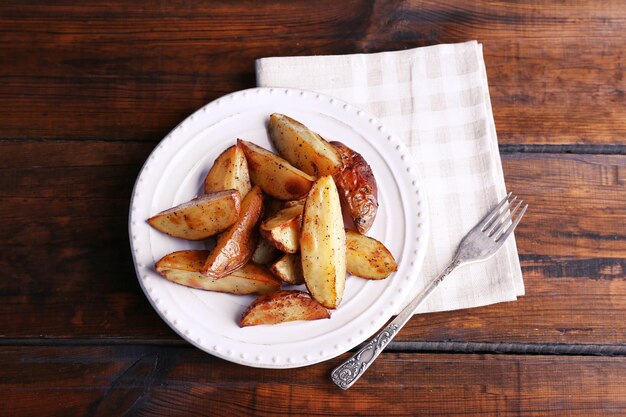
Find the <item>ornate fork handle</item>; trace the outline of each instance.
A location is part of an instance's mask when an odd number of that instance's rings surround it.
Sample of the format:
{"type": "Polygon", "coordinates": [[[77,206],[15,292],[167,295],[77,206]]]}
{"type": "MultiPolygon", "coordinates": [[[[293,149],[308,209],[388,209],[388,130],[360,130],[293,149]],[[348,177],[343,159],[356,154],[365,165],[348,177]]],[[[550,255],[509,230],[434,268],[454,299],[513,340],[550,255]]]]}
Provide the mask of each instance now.
{"type": "Polygon", "coordinates": [[[515,219],[514,215],[521,206],[523,200],[519,201],[517,205],[511,209],[511,205],[517,199],[516,195],[509,201],[512,194],[508,193],[474,228],[469,231],[461,241],[451,262],[440,275],[430,281],[418,296],[413,299],[400,313],[397,317],[347,361],[334,370],[331,375],[333,381],[343,389],[347,389],[359,378],[406,323],[415,311],[441,282],[453,271],[462,264],[481,261],[493,256],[511,234],[520,221],[528,206],[524,206],[515,219]]]}
{"type": "Polygon", "coordinates": [[[461,265],[461,260],[455,258],[444,270],[441,274],[429,282],[425,288],[398,314],[396,318],[381,330],[349,359],[332,371],[331,376],[334,383],[344,390],[347,389],[355,383],[365,371],[374,361],[411,317],[416,309],[423,303],[437,286],[453,271],[461,265]]]}

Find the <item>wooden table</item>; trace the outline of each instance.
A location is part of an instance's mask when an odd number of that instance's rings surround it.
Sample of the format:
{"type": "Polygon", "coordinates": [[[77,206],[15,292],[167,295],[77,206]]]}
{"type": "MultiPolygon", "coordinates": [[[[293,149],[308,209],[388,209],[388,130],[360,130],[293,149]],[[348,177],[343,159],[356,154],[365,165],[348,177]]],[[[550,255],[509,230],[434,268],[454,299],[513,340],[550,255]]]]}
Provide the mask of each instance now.
{"type": "Polygon", "coordinates": [[[547,2],[463,1],[275,1],[260,5],[253,1],[103,2],[43,1],[3,1],[0,6],[0,232],[2,246],[0,292],[0,414],[9,416],[124,415],[237,415],[376,416],[445,415],[626,416],[626,271],[626,2],[618,0],[600,2],[565,0],[547,2]],[[268,370],[247,368],[212,357],[183,342],[163,323],[141,293],[132,264],[127,235],[127,215],[131,188],[145,158],[170,129],[191,112],[221,95],[255,85],[254,59],[265,56],[336,54],[393,50],[475,39],[483,44],[507,187],[524,197],[531,207],[517,234],[527,294],[516,302],[415,317],[357,386],[344,393],[329,381],[329,371],[348,356],[298,370],[268,370]]]}

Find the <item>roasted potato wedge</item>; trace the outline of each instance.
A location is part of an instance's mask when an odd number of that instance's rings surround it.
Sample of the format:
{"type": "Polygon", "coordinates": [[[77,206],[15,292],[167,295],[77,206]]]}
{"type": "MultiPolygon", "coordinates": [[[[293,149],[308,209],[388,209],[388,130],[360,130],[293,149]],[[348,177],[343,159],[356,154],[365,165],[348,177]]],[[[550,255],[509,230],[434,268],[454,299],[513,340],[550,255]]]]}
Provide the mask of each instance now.
{"type": "Polygon", "coordinates": [[[188,240],[202,240],[225,230],[237,221],[240,211],[240,193],[236,190],[226,190],[201,196],[190,201],[161,212],[147,220],[150,225],[156,229],[171,236],[188,240]]]}
{"type": "Polygon", "coordinates": [[[199,250],[185,250],[168,254],[156,263],[156,271],[165,278],[175,283],[197,289],[241,295],[250,294],[267,294],[280,289],[281,282],[275,278],[268,271],[261,267],[250,263],[220,279],[210,279],[204,276],[200,271],[209,255],[209,251],[199,250]]]}
{"type": "Polygon", "coordinates": [[[341,300],[345,286],[346,272],[346,238],[340,202],[337,189],[331,176],[325,176],[318,179],[311,188],[305,204],[300,242],[303,273],[306,285],[312,296],[326,308],[337,308],[341,300]]]}
{"type": "Polygon", "coordinates": [[[263,222],[259,229],[262,236],[270,243],[280,250],[286,253],[294,253],[298,251],[300,246],[300,236],[302,220],[303,206],[297,205],[281,210],[274,215],[263,222]]]}
{"type": "Polygon", "coordinates": [[[376,217],[378,206],[378,194],[376,181],[370,166],[360,154],[340,142],[335,141],[330,143],[338,152],[342,160],[342,167],[333,177],[344,204],[348,210],[356,228],[360,233],[365,234],[371,227],[376,217]]]}
{"type": "Polygon", "coordinates": [[[313,320],[330,318],[330,312],[312,298],[306,292],[294,290],[284,290],[261,296],[251,303],[244,312],[241,318],[240,323],[241,327],[265,324],[275,324],[299,320],[313,320]]]}
{"type": "Polygon", "coordinates": [[[233,145],[224,151],[216,160],[206,176],[204,184],[204,192],[208,193],[231,189],[235,189],[239,191],[243,199],[250,190],[251,186],[246,158],[241,148],[237,145],[233,145]]]}
{"type": "Polygon", "coordinates": [[[318,134],[311,130],[301,123],[287,116],[277,113],[270,115],[269,128],[269,135],[274,145],[280,154],[282,156],[293,165],[310,175],[317,177],[327,175],[334,175],[341,167],[341,160],[336,150],[325,140],[318,134]]]}
{"type": "Polygon", "coordinates": [[[393,256],[390,252],[382,243],[375,239],[350,230],[346,230],[346,260],[347,272],[353,275],[372,280],[384,279],[397,270],[397,264],[393,256]]]}
{"type": "Polygon", "coordinates": [[[241,210],[239,219],[227,230],[218,237],[216,245],[210,253],[201,271],[206,276],[213,279],[219,279],[229,274],[247,263],[250,259],[256,247],[258,235],[257,230],[257,225],[262,214],[263,206],[263,196],[259,187],[255,186],[246,196],[241,203],[241,210]]]}
{"type": "Polygon", "coordinates": [[[275,277],[288,284],[295,285],[299,285],[304,284],[304,278],[302,270],[301,258],[299,254],[285,254],[283,257],[269,267],[270,272],[274,274],[275,277]]]}
{"type": "Polygon", "coordinates": [[[281,252],[265,239],[264,238],[260,238],[251,259],[256,264],[264,265],[272,263],[280,256],[281,252]]]}
{"type": "Polygon", "coordinates": [[[308,192],[315,178],[301,171],[279,156],[267,150],[252,143],[238,139],[238,143],[245,153],[248,164],[251,179],[254,184],[259,186],[268,195],[280,200],[292,200],[300,198],[308,192]]]}

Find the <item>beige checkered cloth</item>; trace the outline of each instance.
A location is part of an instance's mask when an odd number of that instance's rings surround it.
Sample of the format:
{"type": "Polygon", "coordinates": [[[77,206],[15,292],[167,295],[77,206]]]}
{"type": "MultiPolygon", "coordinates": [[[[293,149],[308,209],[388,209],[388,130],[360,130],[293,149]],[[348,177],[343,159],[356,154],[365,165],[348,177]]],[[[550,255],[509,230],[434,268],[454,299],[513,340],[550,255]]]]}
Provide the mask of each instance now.
{"type": "MultiPolygon", "coordinates": [[[[319,92],[336,97],[374,114],[406,143],[415,159],[427,192],[431,221],[431,236],[421,276],[413,292],[414,296],[424,287],[429,279],[437,275],[451,259],[460,240],[505,193],[505,188],[481,45],[473,41],[465,43],[440,45],[402,51],[338,56],[288,57],[266,58],[257,61],[257,82],[259,86],[300,88],[319,92]]],[[[514,300],[525,291],[515,241],[511,237],[502,249],[488,261],[461,268],[446,279],[421,308],[420,312],[460,309],[514,300]]]]}

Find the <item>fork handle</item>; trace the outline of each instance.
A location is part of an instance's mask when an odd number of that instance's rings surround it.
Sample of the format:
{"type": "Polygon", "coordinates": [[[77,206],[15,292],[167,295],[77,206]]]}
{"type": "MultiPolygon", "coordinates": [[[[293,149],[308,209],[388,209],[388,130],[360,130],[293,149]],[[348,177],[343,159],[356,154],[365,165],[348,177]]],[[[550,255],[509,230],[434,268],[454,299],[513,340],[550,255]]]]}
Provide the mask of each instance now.
{"type": "Polygon", "coordinates": [[[430,295],[437,286],[453,271],[462,263],[459,259],[455,258],[444,270],[440,275],[430,281],[424,289],[387,325],[381,330],[350,358],[332,371],[331,376],[333,382],[341,388],[346,390],[352,386],[363,374],[411,317],[415,311],[430,295]]]}

